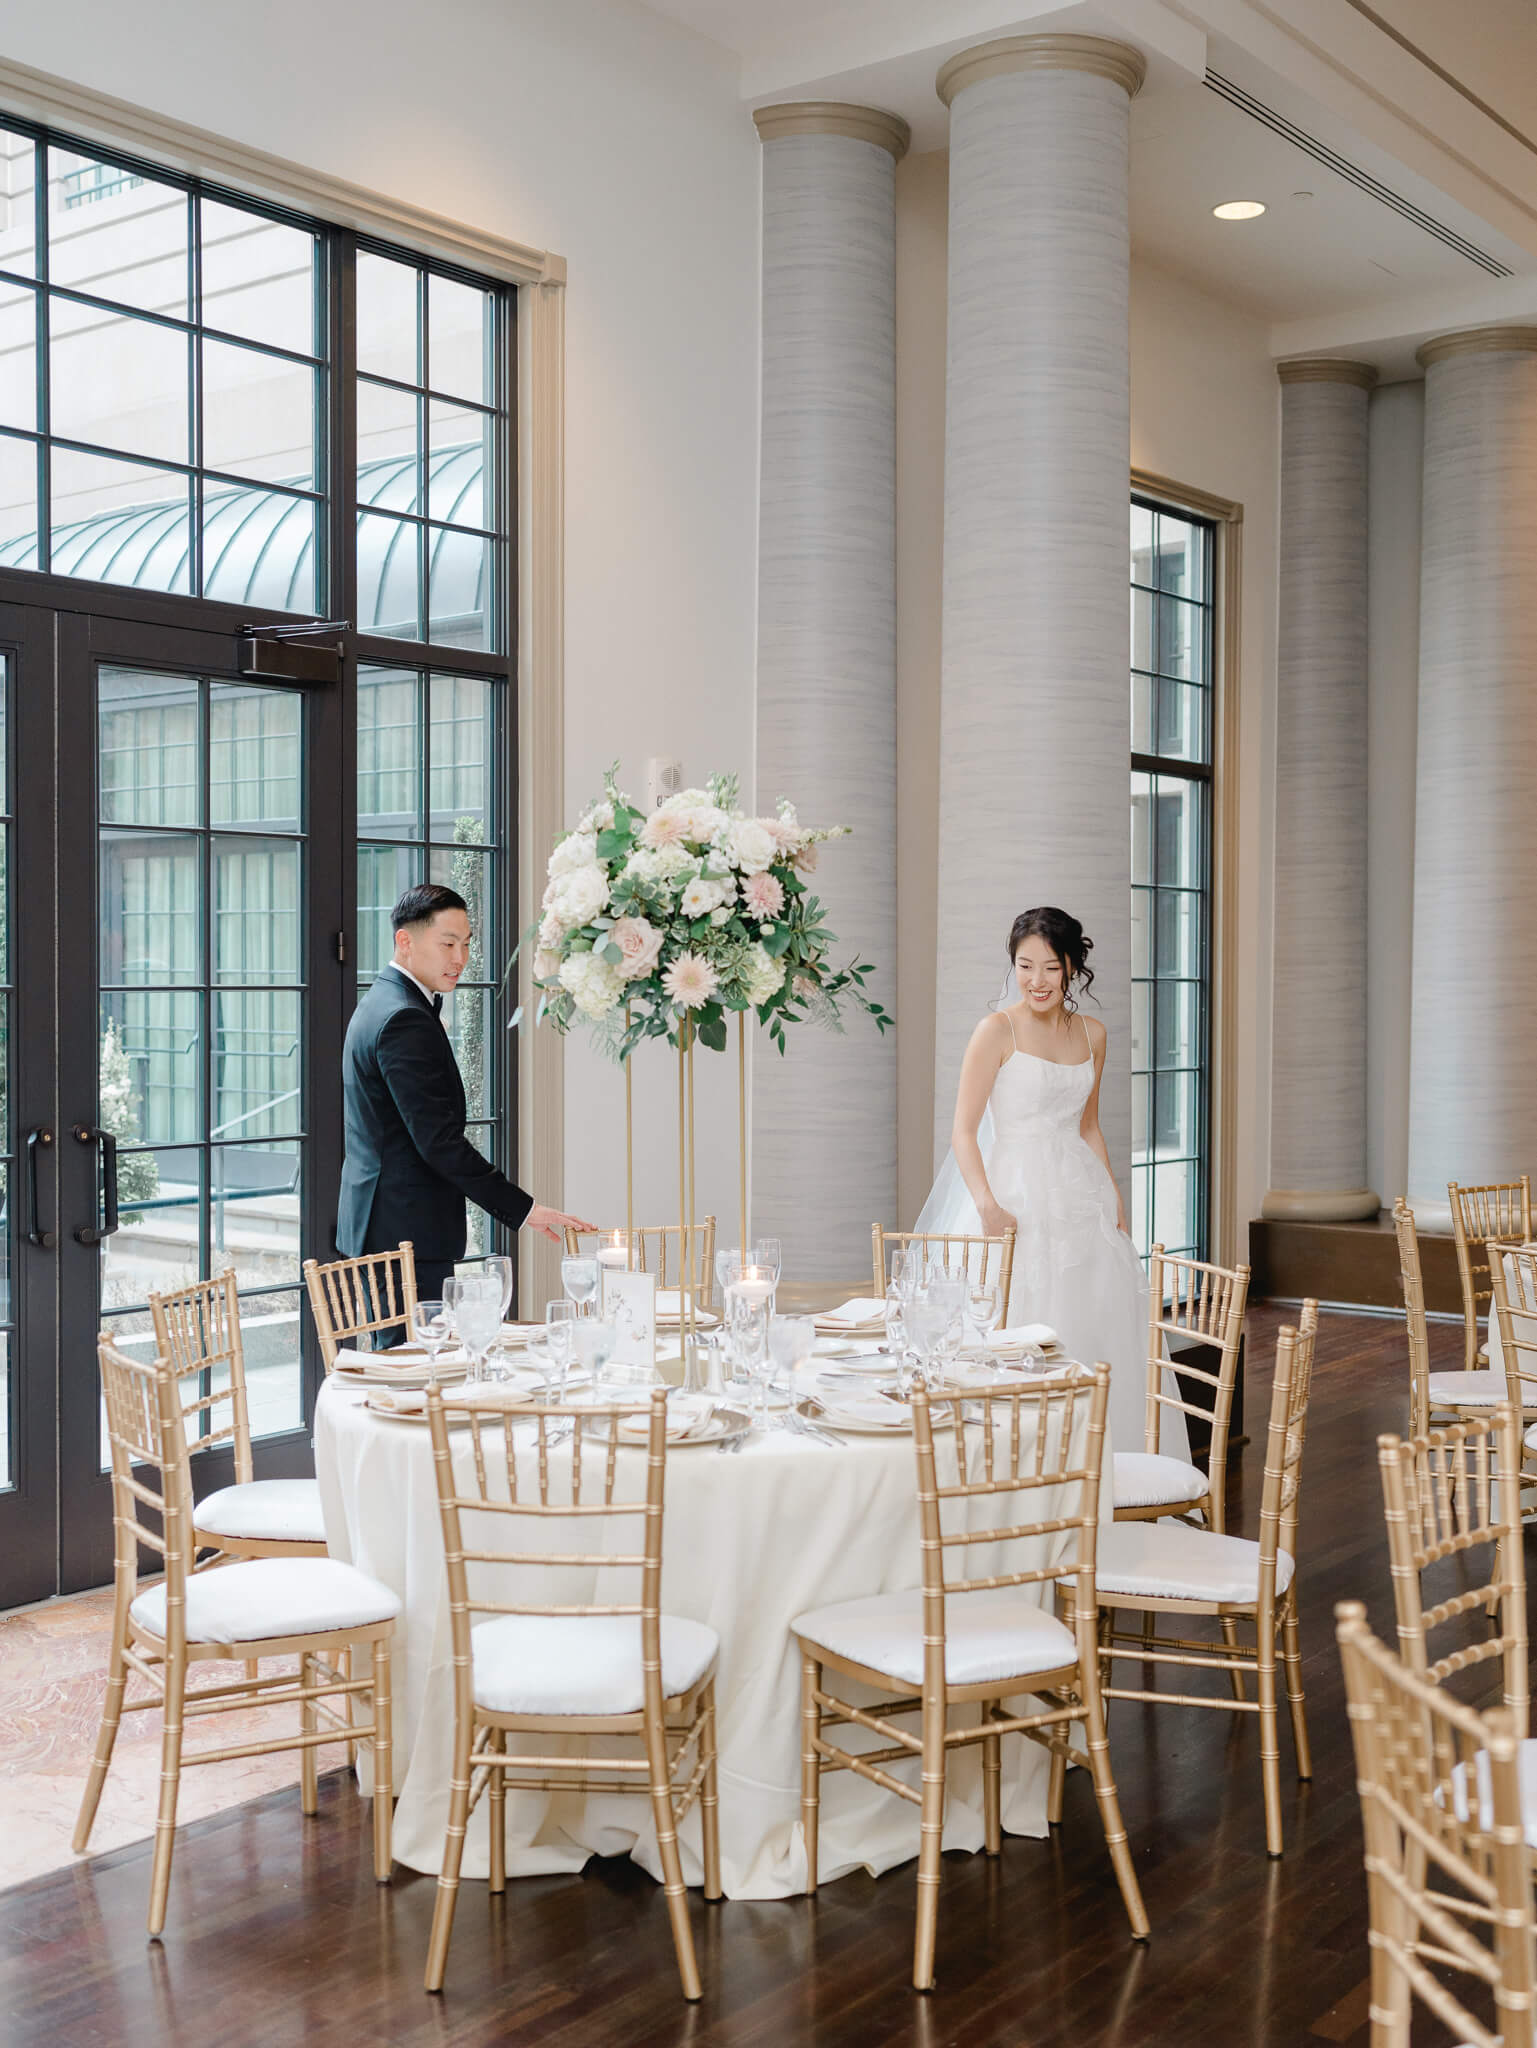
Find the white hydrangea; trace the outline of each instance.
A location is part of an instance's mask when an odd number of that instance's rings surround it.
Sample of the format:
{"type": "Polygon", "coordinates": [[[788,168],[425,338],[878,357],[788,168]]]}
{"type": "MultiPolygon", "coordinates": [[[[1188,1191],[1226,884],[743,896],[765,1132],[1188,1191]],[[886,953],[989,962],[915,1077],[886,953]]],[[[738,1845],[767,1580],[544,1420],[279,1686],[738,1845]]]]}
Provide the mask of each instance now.
{"type": "Polygon", "coordinates": [[[625,873],[638,881],[654,883],[672,881],[697,872],[697,861],[680,843],[650,848],[642,848],[631,854],[626,863],[625,873]]]}
{"type": "Polygon", "coordinates": [[[620,998],[622,980],[619,970],[605,962],[595,952],[573,954],[562,963],[559,972],[560,983],[572,996],[578,1009],[589,1018],[600,1018],[612,1009],[620,998]]]}
{"type": "Polygon", "coordinates": [[[778,848],[773,832],[760,820],[742,819],[733,824],[726,838],[726,849],[733,864],[743,873],[752,874],[766,870],[778,855],[778,848]]]}
{"type": "Polygon", "coordinates": [[[540,949],[548,951],[558,949],[567,935],[568,927],[562,918],[552,909],[547,909],[541,919],[538,931],[537,942],[540,949]]]}
{"type": "Polygon", "coordinates": [[[772,958],[761,944],[755,944],[747,949],[744,988],[749,1000],[755,1005],[761,1005],[776,993],[783,984],[785,973],[783,963],[772,958]]]}
{"type": "Polygon", "coordinates": [[[595,804],[583,813],[577,824],[576,831],[583,834],[594,834],[611,829],[614,822],[614,808],[612,803],[606,800],[595,804]]]}
{"type": "Polygon", "coordinates": [[[555,878],[545,904],[572,929],[585,925],[601,914],[607,904],[610,884],[606,870],[594,861],[555,878]]]}
{"type": "Polygon", "coordinates": [[[569,834],[557,843],[549,858],[546,871],[552,878],[564,875],[594,863],[596,851],[596,841],[593,834],[580,829],[569,834]]]}

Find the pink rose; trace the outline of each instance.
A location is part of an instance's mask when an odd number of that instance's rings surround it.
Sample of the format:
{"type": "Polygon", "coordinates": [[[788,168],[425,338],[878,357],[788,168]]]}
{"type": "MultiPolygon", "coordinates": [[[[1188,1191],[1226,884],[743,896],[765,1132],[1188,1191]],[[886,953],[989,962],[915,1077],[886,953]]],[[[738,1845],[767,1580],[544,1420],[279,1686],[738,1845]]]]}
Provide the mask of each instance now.
{"type": "Polygon", "coordinates": [[[793,855],[793,864],[799,873],[808,874],[816,869],[818,862],[818,847],[813,841],[804,845],[793,855]]]}
{"type": "Polygon", "coordinates": [[[618,972],[625,981],[634,980],[652,972],[657,964],[664,935],[645,918],[625,917],[616,921],[609,932],[609,941],[618,946],[623,956],[618,972]]]}
{"type": "Polygon", "coordinates": [[[784,888],[778,878],[766,871],[749,875],[744,881],[742,893],[745,906],[761,920],[773,920],[779,916],[784,907],[784,888]]]}

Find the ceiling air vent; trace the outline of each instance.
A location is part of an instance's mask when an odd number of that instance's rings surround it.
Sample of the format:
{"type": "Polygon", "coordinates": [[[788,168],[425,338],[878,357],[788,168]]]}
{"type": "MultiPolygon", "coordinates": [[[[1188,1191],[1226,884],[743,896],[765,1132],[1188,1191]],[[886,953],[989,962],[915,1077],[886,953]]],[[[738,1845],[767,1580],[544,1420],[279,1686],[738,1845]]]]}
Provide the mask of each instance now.
{"type": "Polygon", "coordinates": [[[1364,192],[1494,277],[1507,278],[1514,273],[1504,264],[1403,197],[1219,73],[1209,69],[1205,75],[1205,85],[1223,99],[1364,192]]]}

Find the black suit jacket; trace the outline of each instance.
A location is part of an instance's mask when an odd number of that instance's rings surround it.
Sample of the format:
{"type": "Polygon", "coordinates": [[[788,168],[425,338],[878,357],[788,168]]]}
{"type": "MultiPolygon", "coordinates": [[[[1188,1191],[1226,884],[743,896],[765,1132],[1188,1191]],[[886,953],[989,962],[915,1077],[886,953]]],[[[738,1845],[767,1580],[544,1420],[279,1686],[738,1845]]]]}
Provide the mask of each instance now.
{"type": "Polygon", "coordinates": [[[417,986],[392,967],[385,969],[360,1000],[346,1034],[343,1065],[345,1145],[336,1239],[343,1256],[391,1248],[409,1238],[419,1262],[452,1262],[465,1254],[467,1199],[514,1229],[522,1224],[533,1202],[485,1158],[465,1137],[466,1101],[460,1072],[439,1016],[417,986]]]}

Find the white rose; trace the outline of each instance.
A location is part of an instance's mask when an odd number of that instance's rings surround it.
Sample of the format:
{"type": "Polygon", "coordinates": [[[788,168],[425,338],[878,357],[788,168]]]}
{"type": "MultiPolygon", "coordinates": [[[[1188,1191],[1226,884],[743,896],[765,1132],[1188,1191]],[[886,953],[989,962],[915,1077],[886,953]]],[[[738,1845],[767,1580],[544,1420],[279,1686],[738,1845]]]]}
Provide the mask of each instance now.
{"type": "Polygon", "coordinates": [[[710,805],[709,792],[696,788],[687,788],[664,799],[658,809],[664,812],[673,813],[687,812],[710,805]]]}
{"type": "Polygon", "coordinates": [[[589,863],[557,878],[554,899],[550,907],[572,928],[583,926],[601,914],[608,902],[609,882],[605,869],[595,863],[589,863]]]}
{"type": "Polygon", "coordinates": [[[621,993],[621,978],[619,970],[603,961],[594,953],[574,954],[561,965],[559,976],[561,985],[570,992],[579,1010],[588,1017],[600,1018],[615,1006],[621,993]]]}
{"type": "Polygon", "coordinates": [[[771,865],[778,852],[775,836],[768,826],[759,820],[744,819],[734,824],[727,838],[727,848],[734,865],[746,874],[760,872],[771,865]]]}
{"type": "Polygon", "coordinates": [[[696,878],[689,882],[683,892],[680,907],[685,917],[696,918],[718,909],[734,898],[735,892],[734,883],[696,878]]]}
{"type": "Polygon", "coordinates": [[[593,863],[596,849],[595,837],[588,831],[577,830],[560,841],[550,855],[547,871],[551,877],[557,877],[593,863]]]}

